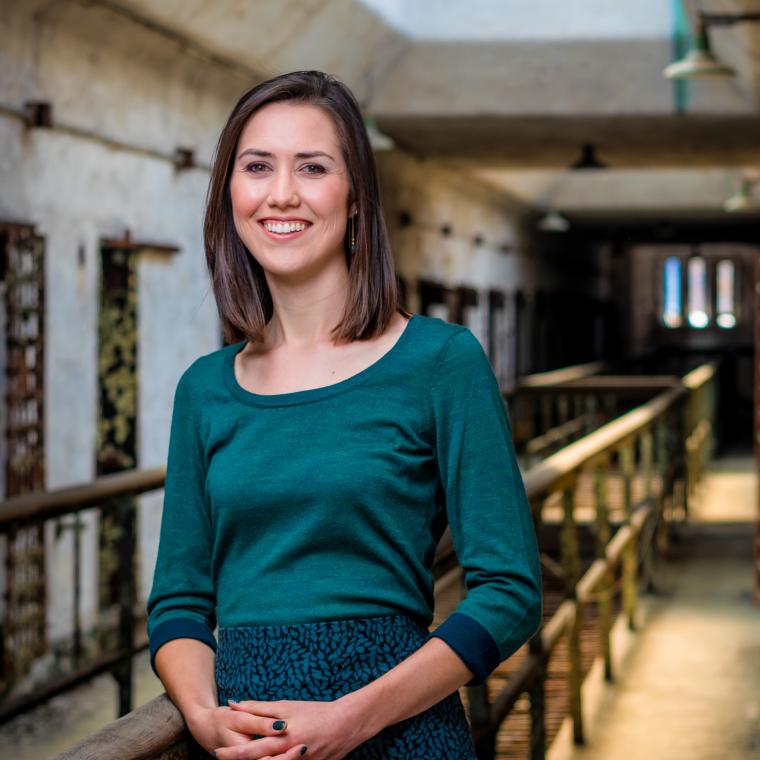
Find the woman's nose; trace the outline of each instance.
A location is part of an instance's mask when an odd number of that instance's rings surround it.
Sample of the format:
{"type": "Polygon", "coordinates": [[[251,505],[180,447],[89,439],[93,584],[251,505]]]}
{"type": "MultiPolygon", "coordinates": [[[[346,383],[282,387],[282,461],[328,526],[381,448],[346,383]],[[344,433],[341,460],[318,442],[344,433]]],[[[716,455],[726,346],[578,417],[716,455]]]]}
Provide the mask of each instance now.
{"type": "Polygon", "coordinates": [[[295,205],[298,201],[298,197],[293,176],[289,170],[283,170],[275,173],[270,186],[269,201],[272,205],[281,206],[295,205]]]}

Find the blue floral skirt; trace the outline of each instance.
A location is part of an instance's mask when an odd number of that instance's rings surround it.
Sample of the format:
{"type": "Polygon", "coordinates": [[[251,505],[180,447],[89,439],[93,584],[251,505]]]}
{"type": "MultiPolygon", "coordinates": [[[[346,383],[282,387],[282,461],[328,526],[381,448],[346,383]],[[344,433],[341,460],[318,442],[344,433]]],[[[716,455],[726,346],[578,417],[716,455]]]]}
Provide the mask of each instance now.
{"type": "MultiPolygon", "coordinates": [[[[422,646],[429,638],[429,631],[406,614],[300,624],[219,628],[216,661],[216,676],[219,705],[226,705],[228,699],[245,700],[333,700],[362,687],[391,669],[422,646]]],[[[477,760],[464,708],[458,692],[454,692],[437,704],[417,715],[389,726],[345,756],[353,760],[477,760]]]]}

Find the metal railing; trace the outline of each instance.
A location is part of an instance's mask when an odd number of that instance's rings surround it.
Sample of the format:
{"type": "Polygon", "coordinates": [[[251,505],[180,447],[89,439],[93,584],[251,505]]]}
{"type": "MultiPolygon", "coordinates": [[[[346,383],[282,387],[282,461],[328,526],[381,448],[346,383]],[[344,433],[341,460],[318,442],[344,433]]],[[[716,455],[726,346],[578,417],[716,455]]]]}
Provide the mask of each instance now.
{"type": "Polygon", "coordinates": [[[13,639],[14,621],[7,613],[2,622],[3,645],[12,655],[4,660],[4,669],[0,676],[0,723],[5,721],[103,672],[110,671],[116,679],[119,689],[119,716],[128,713],[132,706],[132,662],[134,654],[148,646],[144,631],[144,612],[136,602],[134,560],[136,550],[134,496],[163,488],[166,468],[106,475],[86,485],[14,497],[0,503],[0,536],[9,534],[21,528],[53,522],[56,536],[71,529],[73,536],[71,636],[52,644],[56,675],[48,676],[41,684],[29,683],[26,674],[13,669],[13,649],[24,644],[13,639]],[[93,509],[116,516],[120,529],[118,559],[120,574],[119,603],[114,616],[105,614],[99,626],[85,634],[80,618],[82,510],[93,509]]]}
{"type": "Polygon", "coordinates": [[[596,655],[603,657],[605,680],[612,681],[611,629],[614,622],[613,603],[618,586],[622,594],[622,611],[631,630],[635,630],[639,575],[651,588],[656,555],[667,548],[672,523],[679,517],[686,519],[689,488],[701,475],[710,452],[717,363],[702,366],[651,400],[621,416],[530,469],[523,477],[540,538],[548,504],[553,503],[558,530],[560,563],[545,563],[564,585],[564,599],[529,643],[528,652],[496,698],[490,702],[487,689],[470,702],[470,715],[479,759],[495,758],[495,737],[520,695],[528,693],[530,704],[529,756],[533,759],[543,758],[550,740],[547,736],[545,685],[548,661],[564,638],[569,656],[567,685],[574,743],[585,742],[581,704],[582,669],[581,634],[587,612],[596,605],[600,652],[596,655]],[[582,485],[591,485],[592,510],[585,527],[592,527],[594,559],[583,570],[579,534],[582,523],[578,518],[582,485]],[[618,528],[612,533],[610,486],[618,478],[618,528]]]}
{"type": "MultiPolygon", "coordinates": [[[[527,694],[530,704],[530,758],[542,758],[551,739],[546,728],[546,665],[562,640],[570,653],[567,686],[575,742],[583,742],[581,700],[582,668],[579,636],[590,609],[597,607],[600,648],[606,679],[612,680],[611,636],[616,588],[622,592],[622,611],[633,629],[640,579],[650,585],[654,577],[656,555],[667,547],[672,522],[687,515],[687,500],[701,476],[710,454],[715,397],[716,364],[704,365],[679,380],[668,378],[659,385],[667,390],[571,444],[528,470],[523,476],[541,548],[543,573],[562,583],[565,596],[521,653],[510,658],[516,665],[501,691],[490,699],[488,683],[466,689],[469,714],[479,758],[495,758],[496,736],[521,696],[527,694]],[[594,557],[586,569],[579,534],[593,528],[594,557]],[[548,542],[555,532],[558,543],[558,560],[551,558],[548,542]],[[591,511],[585,502],[593,494],[591,511]]],[[[65,752],[57,759],[119,756],[120,760],[186,758],[192,741],[176,708],[165,694],[112,723],[65,752]]],[[[0,529],[13,521],[56,519],[92,506],[119,510],[119,498],[163,488],[164,467],[155,470],[107,476],[88,486],[10,500],[0,521],[0,529]]],[[[130,653],[146,645],[134,639],[134,611],[126,593],[120,614],[121,647],[96,667],[113,669],[117,679],[126,675],[130,653]]],[[[448,529],[438,547],[434,568],[437,598],[462,580],[448,529]]],[[[122,560],[130,569],[134,542],[125,539],[122,560]]],[[[92,662],[78,669],[79,680],[94,672],[92,662]]]]}

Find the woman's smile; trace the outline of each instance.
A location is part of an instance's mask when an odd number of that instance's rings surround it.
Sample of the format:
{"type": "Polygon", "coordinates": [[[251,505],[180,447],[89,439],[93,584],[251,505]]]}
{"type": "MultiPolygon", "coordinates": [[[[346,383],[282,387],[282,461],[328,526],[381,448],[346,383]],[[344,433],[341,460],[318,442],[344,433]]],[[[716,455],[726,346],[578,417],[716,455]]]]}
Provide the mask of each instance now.
{"type": "Polygon", "coordinates": [[[265,234],[271,239],[280,241],[287,240],[291,240],[302,236],[312,225],[312,223],[301,219],[281,219],[269,217],[258,222],[265,234]]]}

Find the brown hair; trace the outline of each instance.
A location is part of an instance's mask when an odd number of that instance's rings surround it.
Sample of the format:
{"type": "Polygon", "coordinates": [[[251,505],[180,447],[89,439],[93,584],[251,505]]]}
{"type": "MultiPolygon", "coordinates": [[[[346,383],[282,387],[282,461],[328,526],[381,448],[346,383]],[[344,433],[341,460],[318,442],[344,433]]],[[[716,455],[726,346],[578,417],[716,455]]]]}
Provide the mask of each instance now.
{"type": "Polygon", "coordinates": [[[334,120],[349,178],[349,206],[355,200],[357,205],[355,254],[350,253],[347,228],[344,247],[349,275],[349,284],[344,313],[333,331],[337,337],[350,340],[370,338],[384,331],[396,310],[403,312],[395,269],[382,210],[375,159],[358,103],[348,87],[334,77],[319,71],[296,71],[267,80],[245,91],[233,109],[216,145],[207,197],[204,224],[204,248],[226,343],[247,339],[253,343],[263,340],[263,328],[273,314],[273,303],[262,267],[248,251],[238,235],[234,225],[229,184],[239,137],[250,117],[261,107],[272,102],[287,101],[319,106],[334,120]]]}

